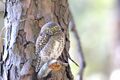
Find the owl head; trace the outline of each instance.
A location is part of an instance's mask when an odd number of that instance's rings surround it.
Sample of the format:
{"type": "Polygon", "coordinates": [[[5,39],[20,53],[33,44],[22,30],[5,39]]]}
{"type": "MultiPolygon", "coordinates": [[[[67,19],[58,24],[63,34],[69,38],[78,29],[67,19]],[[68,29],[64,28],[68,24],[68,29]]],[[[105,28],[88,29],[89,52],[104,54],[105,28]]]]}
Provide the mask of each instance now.
{"type": "Polygon", "coordinates": [[[49,22],[44,25],[43,26],[41,29],[40,33],[44,33],[49,35],[53,35],[58,34],[63,31],[62,30],[62,29],[57,23],[53,22],[49,22]]]}

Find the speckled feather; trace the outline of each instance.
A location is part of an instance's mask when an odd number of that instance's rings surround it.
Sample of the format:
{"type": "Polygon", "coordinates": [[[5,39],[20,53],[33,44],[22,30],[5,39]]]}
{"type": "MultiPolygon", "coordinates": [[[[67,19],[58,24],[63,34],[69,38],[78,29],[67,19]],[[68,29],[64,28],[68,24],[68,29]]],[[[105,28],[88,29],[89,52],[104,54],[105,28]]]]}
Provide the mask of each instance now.
{"type": "Polygon", "coordinates": [[[36,67],[36,72],[38,72],[44,63],[49,61],[50,60],[59,58],[59,57],[61,54],[64,48],[65,42],[65,35],[60,26],[57,24],[53,22],[49,22],[47,23],[42,27],[39,35],[36,41],[36,54],[37,58],[36,67]]]}
{"type": "Polygon", "coordinates": [[[61,34],[56,34],[55,36],[51,36],[48,42],[45,47],[41,50],[40,55],[42,60],[46,62],[48,60],[53,59],[57,59],[61,54],[64,48],[65,39],[64,41],[65,37],[63,32],[59,33],[61,34]]]}
{"type": "Polygon", "coordinates": [[[40,34],[37,39],[36,42],[36,54],[40,54],[39,53],[47,43],[49,40],[49,38],[50,36],[46,34],[40,34]]]}

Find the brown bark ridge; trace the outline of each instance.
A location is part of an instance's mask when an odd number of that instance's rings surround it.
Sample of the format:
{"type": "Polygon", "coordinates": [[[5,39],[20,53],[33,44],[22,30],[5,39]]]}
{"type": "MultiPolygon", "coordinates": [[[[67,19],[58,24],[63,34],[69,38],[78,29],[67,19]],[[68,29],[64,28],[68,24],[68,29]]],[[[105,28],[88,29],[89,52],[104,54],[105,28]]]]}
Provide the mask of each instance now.
{"type": "MultiPolygon", "coordinates": [[[[66,41],[65,47],[63,51],[61,57],[60,55],[59,60],[63,62],[68,63],[68,55],[70,44],[69,38],[68,27],[71,17],[70,18],[71,15],[69,9],[68,0],[6,0],[5,5],[6,3],[4,19],[6,31],[5,34],[4,48],[4,52],[2,58],[3,62],[4,60],[2,71],[3,69],[2,75],[2,79],[5,80],[37,80],[36,75],[34,68],[34,67],[31,66],[31,59],[33,56],[35,52],[35,45],[36,39],[42,26],[46,23],[50,21],[56,22],[57,23],[62,27],[63,27],[65,33],[66,41]]],[[[73,80],[73,76],[70,69],[70,68],[69,64],[67,67],[63,67],[60,72],[52,72],[46,77],[40,80],[73,80]]]]}

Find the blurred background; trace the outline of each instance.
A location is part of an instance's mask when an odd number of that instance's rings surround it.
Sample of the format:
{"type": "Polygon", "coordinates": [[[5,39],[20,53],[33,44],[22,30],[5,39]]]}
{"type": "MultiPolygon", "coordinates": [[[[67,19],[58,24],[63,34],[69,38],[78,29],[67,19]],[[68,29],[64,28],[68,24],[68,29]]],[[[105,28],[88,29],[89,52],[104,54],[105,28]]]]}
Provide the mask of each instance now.
{"type": "MultiPolygon", "coordinates": [[[[86,63],[86,67],[84,73],[84,80],[120,80],[120,18],[120,0],[69,0],[70,8],[72,12],[77,28],[78,33],[81,41],[81,44],[85,59],[86,63]]],[[[73,59],[77,62],[77,54],[79,53],[77,49],[77,41],[74,35],[72,34],[74,33],[70,31],[70,39],[71,43],[70,54],[73,59]]],[[[3,0],[0,0],[0,30],[2,30],[3,24],[4,24],[3,17],[4,5],[2,1],[3,0]]],[[[78,68],[74,63],[70,62],[71,68],[74,75],[75,76],[76,76],[78,72],[78,68]]],[[[1,31],[0,32],[1,34],[1,31]]]]}
{"type": "MultiPolygon", "coordinates": [[[[84,73],[84,80],[120,80],[120,0],[69,0],[70,8],[72,12],[77,28],[78,33],[81,40],[81,44],[83,51],[86,63],[86,67],[84,73]]],[[[70,50],[71,56],[77,63],[76,54],[80,54],[79,53],[77,50],[77,44],[75,36],[74,37],[73,32],[70,32],[71,46],[70,50]]],[[[77,74],[78,70],[78,69],[72,62],[71,64],[72,70],[75,76],[77,74]]]]}

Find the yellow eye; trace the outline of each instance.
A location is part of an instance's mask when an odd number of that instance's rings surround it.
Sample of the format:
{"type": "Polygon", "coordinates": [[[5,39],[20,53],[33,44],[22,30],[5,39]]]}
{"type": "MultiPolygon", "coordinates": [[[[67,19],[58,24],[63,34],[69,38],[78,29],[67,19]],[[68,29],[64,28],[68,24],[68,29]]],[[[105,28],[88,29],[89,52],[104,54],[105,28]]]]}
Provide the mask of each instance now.
{"type": "Polygon", "coordinates": [[[56,28],[58,27],[53,27],[54,30],[58,29],[56,28]]]}
{"type": "Polygon", "coordinates": [[[52,27],[51,30],[54,31],[55,31],[55,27],[52,27]]]}

